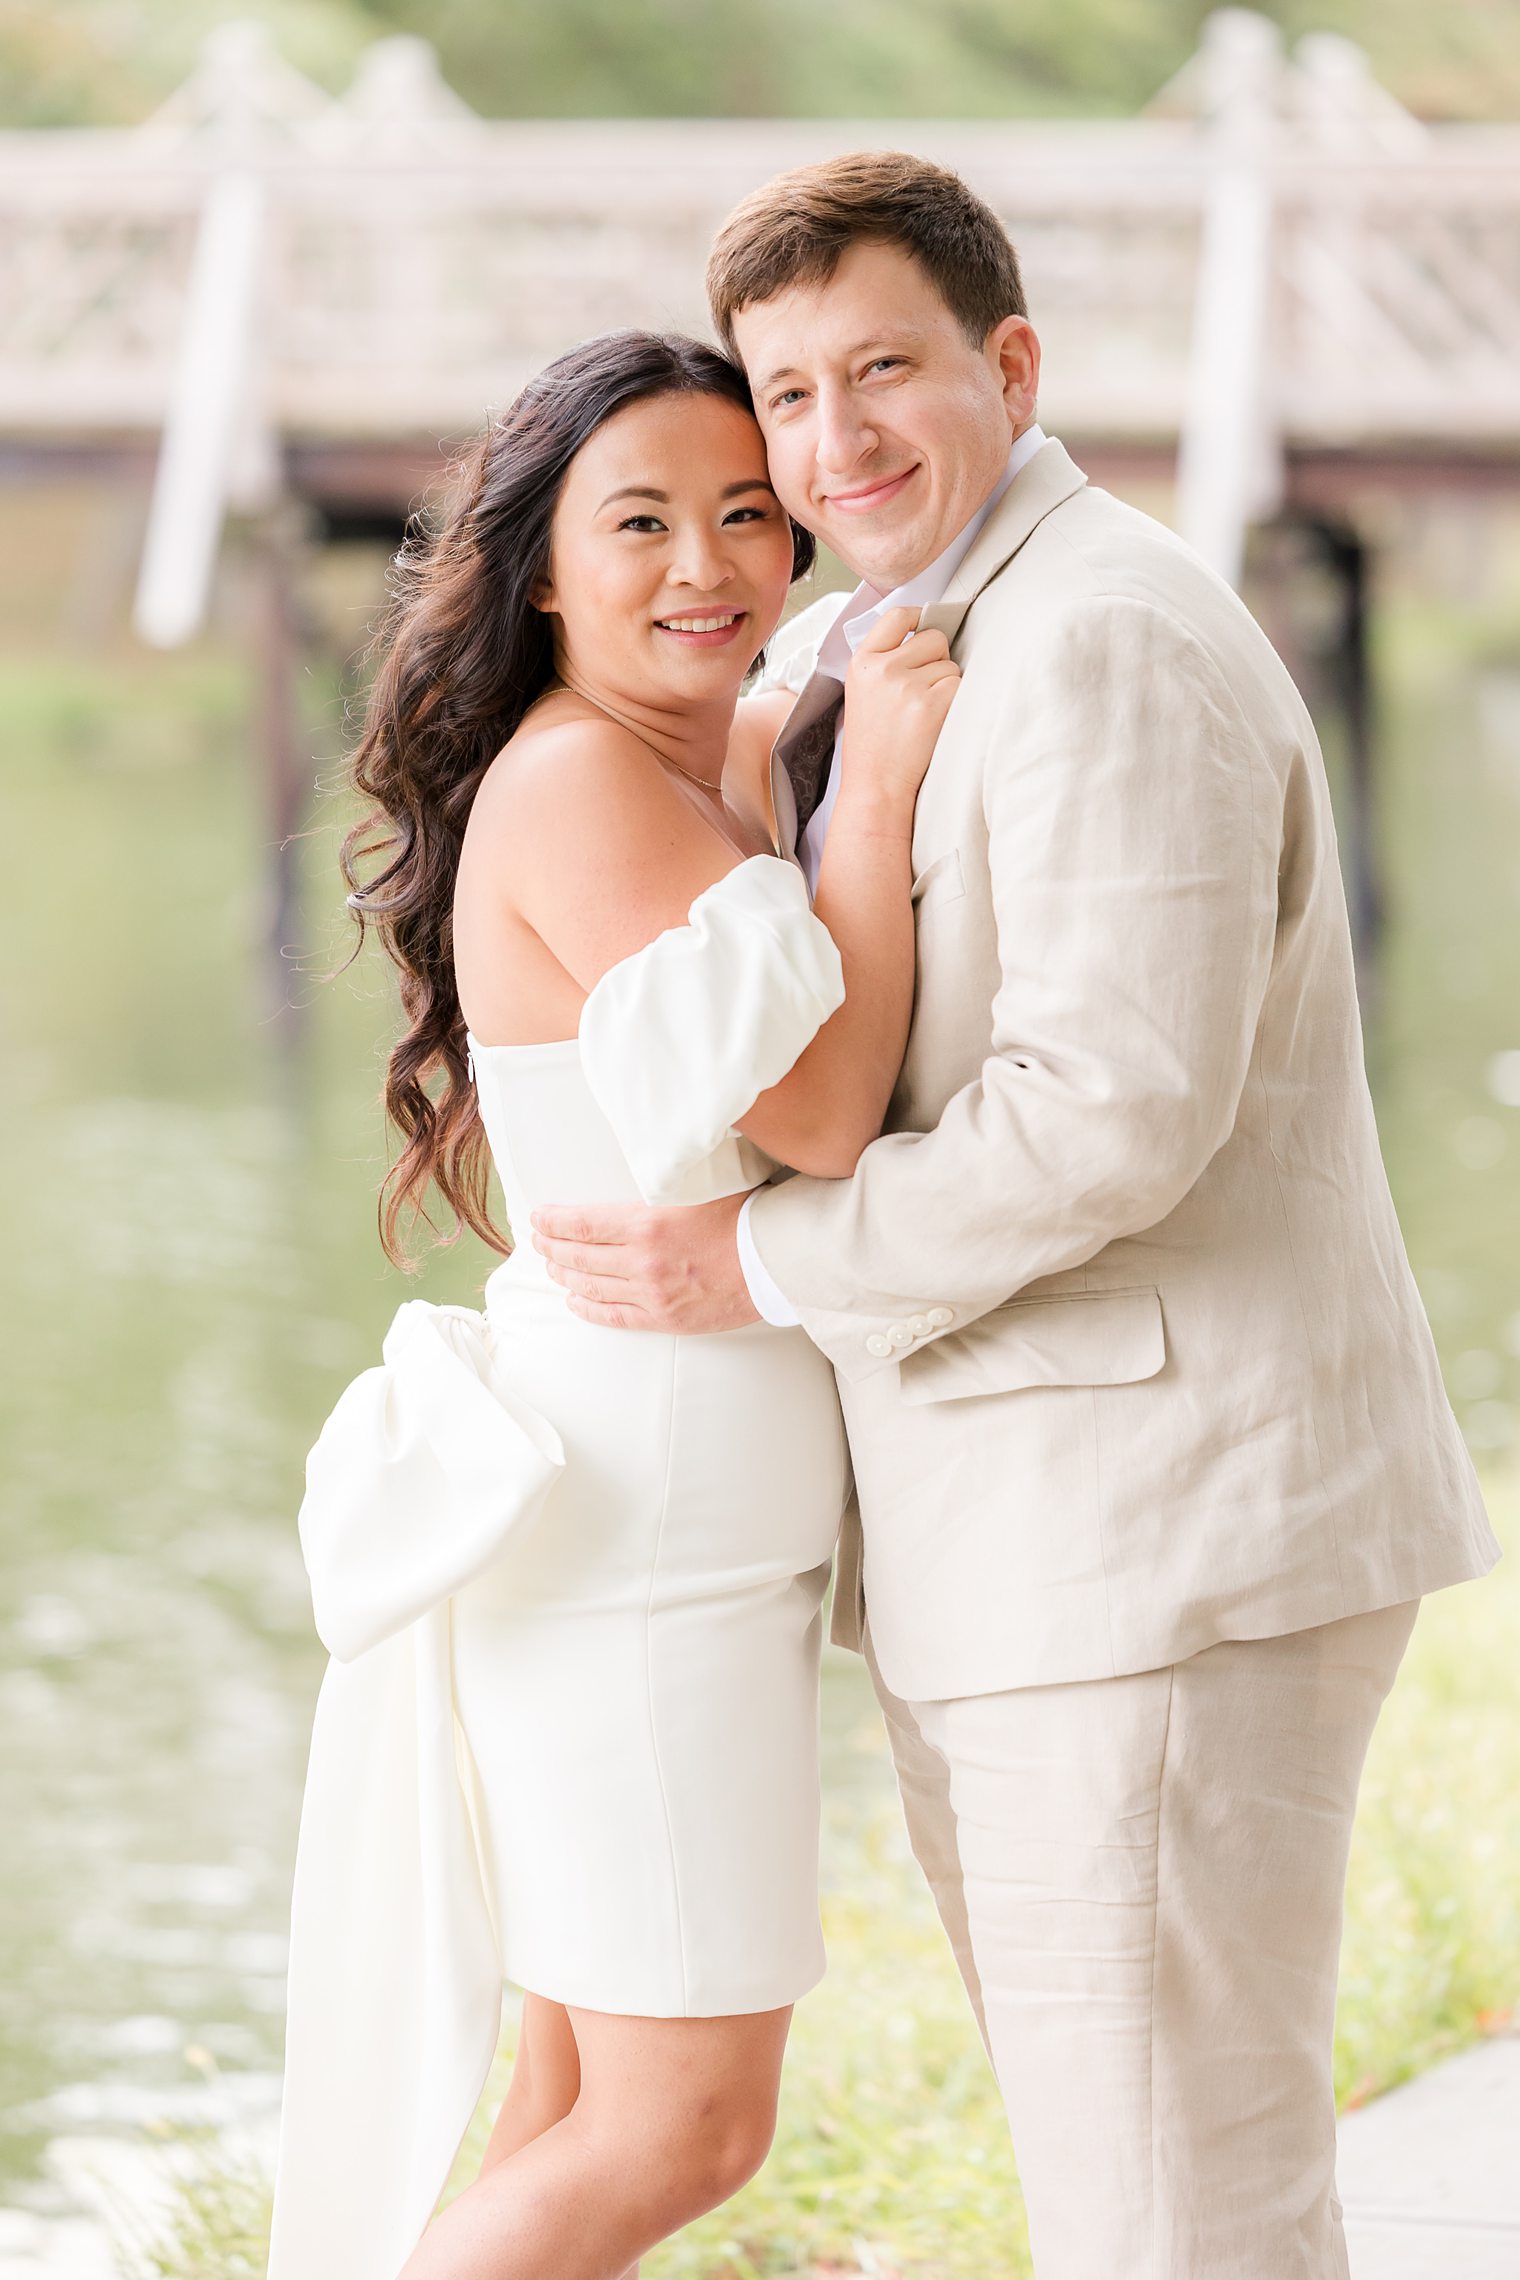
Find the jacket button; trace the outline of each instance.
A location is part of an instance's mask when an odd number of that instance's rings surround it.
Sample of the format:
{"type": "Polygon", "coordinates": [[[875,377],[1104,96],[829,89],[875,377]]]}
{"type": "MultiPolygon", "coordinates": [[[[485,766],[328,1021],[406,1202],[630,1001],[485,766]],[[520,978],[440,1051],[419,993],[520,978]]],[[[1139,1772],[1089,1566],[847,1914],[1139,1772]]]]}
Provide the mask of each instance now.
{"type": "Polygon", "coordinates": [[[906,1322],[898,1322],[891,1325],[887,1334],[892,1347],[902,1347],[912,1343],[913,1333],[906,1322]]]}
{"type": "Polygon", "coordinates": [[[909,1326],[914,1337],[921,1338],[929,1335],[934,1326],[927,1314],[917,1314],[910,1318],[909,1326]]]}
{"type": "Polygon", "coordinates": [[[892,1353],[893,1347],[889,1338],[882,1334],[876,1333],[867,1337],[865,1343],[867,1352],[877,1358],[885,1358],[892,1353]]]}
{"type": "Polygon", "coordinates": [[[954,1320],[953,1310],[944,1306],[936,1306],[929,1309],[927,1315],[928,1322],[931,1327],[937,1329],[947,1328],[954,1320]]]}

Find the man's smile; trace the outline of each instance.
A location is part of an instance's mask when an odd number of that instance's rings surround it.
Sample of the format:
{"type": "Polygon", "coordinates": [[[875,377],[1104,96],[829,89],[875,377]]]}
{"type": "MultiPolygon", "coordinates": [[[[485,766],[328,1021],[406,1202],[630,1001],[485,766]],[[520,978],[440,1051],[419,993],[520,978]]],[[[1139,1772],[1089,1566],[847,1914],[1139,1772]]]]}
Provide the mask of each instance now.
{"type": "Polygon", "coordinates": [[[916,463],[897,475],[878,479],[849,491],[833,491],[825,494],[825,502],[829,508],[848,514],[867,513],[878,509],[898,497],[912,477],[919,472],[922,463],[916,463]]]}

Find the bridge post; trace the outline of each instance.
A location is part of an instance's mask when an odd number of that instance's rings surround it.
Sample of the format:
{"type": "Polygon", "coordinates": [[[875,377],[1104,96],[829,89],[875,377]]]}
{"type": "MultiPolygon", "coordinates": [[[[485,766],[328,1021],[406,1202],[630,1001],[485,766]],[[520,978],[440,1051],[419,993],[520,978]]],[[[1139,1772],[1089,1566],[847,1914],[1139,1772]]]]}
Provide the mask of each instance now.
{"type": "Polygon", "coordinates": [[[300,697],[302,652],[308,633],[301,601],[301,566],[305,537],[305,509],[289,496],[247,524],[246,547],[251,576],[256,688],[251,734],[260,778],[261,819],[267,847],[262,903],[262,933],[265,947],[264,992],[267,1021],[277,1042],[288,1049],[297,1043],[300,1031],[299,1004],[290,991],[290,955],[300,940],[299,859],[301,828],[312,777],[310,748],[304,737],[300,697]]]}
{"type": "Polygon", "coordinates": [[[178,361],[155,474],[134,613],[134,628],[144,641],[157,648],[177,647],[194,634],[204,619],[239,442],[238,424],[246,409],[256,293],[264,229],[264,191],[256,176],[244,170],[225,170],[213,177],[199,218],[178,361]]]}
{"type": "MultiPolygon", "coordinates": [[[[261,25],[233,22],[210,35],[193,79],[139,131],[147,143],[170,141],[205,151],[208,169],[186,290],[179,348],[166,411],[134,611],[135,630],[153,646],[174,647],[189,639],[204,621],[224,518],[230,504],[253,511],[269,505],[279,490],[278,459],[259,397],[258,313],[268,234],[268,196],[262,162],[273,119],[291,100],[286,78],[261,25]]],[[[305,83],[294,73],[298,108],[305,83]]]]}
{"type": "Polygon", "coordinates": [[[1273,222],[1270,165],[1281,58],[1276,26],[1250,9],[1226,8],[1208,17],[1196,65],[1210,170],[1203,204],[1192,338],[1177,463],[1177,523],[1180,533],[1232,585],[1240,582],[1249,525],[1276,510],[1282,491],[1281,452],[1268,373],[1267,336],[1273,273],[1273,222]]]}
{"type": "Polygon", "coordinates": [[[1350,524],[1321,521],[1314,525],[1315,537],[1334,576],[1341,613],[1332,660],[1345,738],[1345,874],[1352,934],[1364,1004],[1371,1007],[1380,977],[1379,955],[1384,915],[1375,812],[1374,734],[1369,635],[1370,547],[1350,524]]]}
{"type": "Polygon", "coordinates": [[[298,933],[296,847],[309,772],[303,761],[298,690],[297,504],[286,496],[281,450],[263,401],[259,316],[270,234],[269,154],[331,112],[330,99],[280,60],[263,25],[232,21],[209,35],[193,77],[138,131],[145,141],[205,154],[206,186],[197,224],[176,366],[164,423],[134,613],[138,635],[159,648],[189,641],[205,621],[224,524],[230,510],[245,519],[257,672],[252,734],[269,845],[264,902],[265,990],[274,1031],[287,1044],[296,1033],[285,958],[298,933]]]}
{"type": "Polygon", "coordinates": [[[1380,958],[1385,911],[1377,808],[1376,709],[1370,643],[1373,545],[1346,515],[1328,506],[1298,502],[1261,530],[1253,544],[1247,585],[1252,606],[1301,691],[1325,744],[1335,795],[1336,822],[1360,996],[1366,1014],[1375,1010],[1382,977],[1380,958]]]}

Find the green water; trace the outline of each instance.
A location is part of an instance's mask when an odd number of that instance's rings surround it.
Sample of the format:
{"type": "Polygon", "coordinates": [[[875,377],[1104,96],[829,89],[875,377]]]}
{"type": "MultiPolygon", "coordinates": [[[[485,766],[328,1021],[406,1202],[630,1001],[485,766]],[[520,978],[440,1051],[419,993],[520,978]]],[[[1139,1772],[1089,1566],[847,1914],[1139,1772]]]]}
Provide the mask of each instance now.
{"type": "MultiPolygon", "coordinates": [[[[48,2142],[208,2111],[268,2111],[279,2061],[285,1910],[308,1722],[320,1670],[294,1531],[304,1453],[340,1386],[369,1360],[400,1296],[475,1298],[487,1260],[471,1245],[436,1256],[418,1284],[404,1285],[377,1252],[373,1198],[385,1150],[375,1096],[390,1007],[382,971],[320,978],[346,940],[333,862],[341,809],[321,798],[304,848],[303,954],[282,975],[300,1022],[273,1019],[260,939],[267,853],[249,751],[247,670],[231,645],[172,660],[39,652],[0,659],[8,922],[0,968],[6,1358],[0,1381],[5,1526],[0,1541],[0,1815],[6,1854],[0,2059],[0,2192],[26,2200],[48,2142]]],[[[1512,1435],[1520,1370],[1520,1063],[1520,934],[1520,674],[1474,661],[1458,626],[1409,604],[1382,624],[1386,810],[1393,906],[1383,1009],[1371,1041],[1381,1126],[1407,1234],[1474,1444],[1496,1455],[1512,1435]]],[[[857,1665],[830,1671],[830,1759],[839,1798],[880,1797],[885,1778],[857,1665]]],[[[315,674],[306,690],[310,739],[325,764],[338,747],[337,687],[315,674]]]]}

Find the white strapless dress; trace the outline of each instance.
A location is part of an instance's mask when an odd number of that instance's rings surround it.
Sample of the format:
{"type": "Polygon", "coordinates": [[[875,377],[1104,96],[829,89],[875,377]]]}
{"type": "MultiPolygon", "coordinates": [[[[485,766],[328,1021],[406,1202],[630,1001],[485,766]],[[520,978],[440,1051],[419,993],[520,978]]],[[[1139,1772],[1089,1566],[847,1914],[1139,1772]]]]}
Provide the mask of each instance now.
{"type": "Polygon", "coordinates": [[[761,1325],[706,1338],[604,1330],[574,1317],[525,1235],[538,1202],[696,1202],[756,1185],[774,1167],[734,1126],[759,1093],[784,1075],[844,996],[839,958],[794,863],[761,855],[743,862],[694,903],[687,922],[612,969],[588,997],[576,1040],[532,1046],[469,1045],[480,1110],[519,1248],[487,1281],[485,1311],[404,1304],[386,1340],[384,1363],[346,1389],[310,1456],[301,1527],[318,1628],[331,1653],[313,1732],[293,1899],[288,2032],[270,2280],[393,2280],[432,2212],[494,2054],[503,1981],[574,2006],[661,2018],[729,2015],[786,2006],[818,1981],[824,1962],[817,1909],[818,1687],[822,1599],[849,1476],[832,1368],[802,1332],[761,1325]]]}

